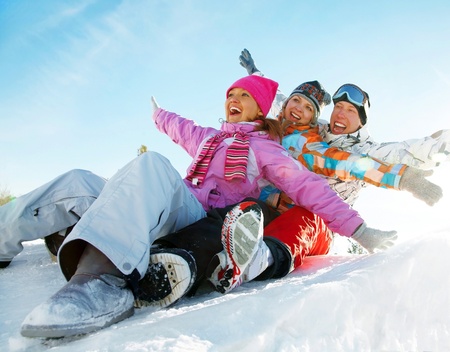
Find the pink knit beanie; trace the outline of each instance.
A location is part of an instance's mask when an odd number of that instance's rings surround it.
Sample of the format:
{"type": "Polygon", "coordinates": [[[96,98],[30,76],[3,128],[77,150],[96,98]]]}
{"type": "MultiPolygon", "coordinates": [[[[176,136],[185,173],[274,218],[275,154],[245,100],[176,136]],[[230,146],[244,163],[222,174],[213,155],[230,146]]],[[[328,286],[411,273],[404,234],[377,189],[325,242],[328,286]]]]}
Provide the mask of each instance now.
{"type": "Polygon", "coordinates": [[[226,93],[227,98],[230,90],[234,88],[241,88],[246,90],[250,93],[253,98],[257,103],[263,114],[266,117],[269,112],[277,91],[278,83],[270,79],[256,75],[249,75],[238,80],[234,83],[228,89],[226,93]]]}

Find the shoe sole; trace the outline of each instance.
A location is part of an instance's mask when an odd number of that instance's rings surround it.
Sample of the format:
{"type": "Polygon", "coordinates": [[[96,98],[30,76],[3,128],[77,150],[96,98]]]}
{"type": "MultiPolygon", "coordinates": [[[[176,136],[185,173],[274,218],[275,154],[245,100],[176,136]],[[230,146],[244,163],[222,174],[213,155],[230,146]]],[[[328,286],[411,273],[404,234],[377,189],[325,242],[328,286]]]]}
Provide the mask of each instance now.
{"type": "Polygon", "coordinates": [[[238,207],[231,210],[226,216],[222,230],[222,243],[233,270],[233,277],[229,290],[235,287],[239,280],[243,272],[255,254],[258,248],[257,243],[261,240],[263,233],[263,215],[261,209],[257,203],[253,202],[242,202],[238,207]]]}
{"type": "Polygon", "coordinates": [[[159,250],[155,253],[151,254],[150,259],[150,264],[162,264],[165,270],[164,283],[165,286],[169,286],[171,292],[165,296],[158,299],[153,298],[147,299],[145,293],[140,300],[140,304],[143,306],[150,306],[164,308],[171,306],[184,296],[194,284],[196,276],[196,267],[194,259],[187,251],[175,248],[159,250]]]}

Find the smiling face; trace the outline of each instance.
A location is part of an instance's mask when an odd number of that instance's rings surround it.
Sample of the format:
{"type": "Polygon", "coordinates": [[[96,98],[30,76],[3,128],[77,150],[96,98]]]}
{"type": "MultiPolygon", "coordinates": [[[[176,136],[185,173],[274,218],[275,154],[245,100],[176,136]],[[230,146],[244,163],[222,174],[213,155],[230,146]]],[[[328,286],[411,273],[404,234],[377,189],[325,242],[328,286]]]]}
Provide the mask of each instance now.
{"type": "Polygon", "coordinates": [[[304,126],[309,125],[313,118],[315,114],[315,110],[313,105],[309,101],[303,97],[299,95],[293,95],[289,100],[286,105],[284,109],[284,115],[283,115],[285,119],[292,122],[296,125],[304,126]]]}
{"type": "Polygon", "coordinates": [[[231,123],[242,122],[246,122],[253,121],[264,116],[261,110],[256,102],[247,90],[240,88],[234,88],[229,91],[228,96],[225,102],[225,109],[226,121],[231,123]]]}
{"type": "Polygon", "coordinates": [[[342,134],[348,134],[353,133],[360,129],[362,126],[359,116],[358,111],[354,105],[350,103],[343,101],[338,101],[335,105],[330,118],[330,128],[332,133],[337,135],[342,134]]]}

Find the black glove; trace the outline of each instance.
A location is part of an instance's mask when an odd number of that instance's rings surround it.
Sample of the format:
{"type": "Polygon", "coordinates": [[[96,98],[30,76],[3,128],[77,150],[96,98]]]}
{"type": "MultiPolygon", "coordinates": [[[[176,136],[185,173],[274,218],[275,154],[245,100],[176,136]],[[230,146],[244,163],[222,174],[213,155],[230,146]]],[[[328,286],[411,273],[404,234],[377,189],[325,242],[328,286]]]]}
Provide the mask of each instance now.
{"type": "Polygon", "coordinates": [[[240,58],[239,56],[240,64],[240,65],[244,67],[247,71],[249,75],[251,75],[256,72],[260,72],[256,67],[250,53],[247,49],[244,49],[241,53],[240,58]]]}

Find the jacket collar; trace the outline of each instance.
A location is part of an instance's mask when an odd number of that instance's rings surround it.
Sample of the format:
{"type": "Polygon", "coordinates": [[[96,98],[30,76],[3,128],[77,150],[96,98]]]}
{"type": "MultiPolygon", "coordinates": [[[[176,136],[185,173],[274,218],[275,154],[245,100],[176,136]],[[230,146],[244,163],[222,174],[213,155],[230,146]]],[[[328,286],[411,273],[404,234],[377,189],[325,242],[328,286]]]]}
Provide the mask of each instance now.
{"type": "Polygon", "coordinates": [[[309,131],[313,132],[318,133],[318,126],[314,127],[310,127],[309,125],[305,126],[302,126],[291,124],[286,129],[284,133],[284,135],[288,135],[294,133],[296,133],[296,131],[301,132],[305,131],[309,131]]]}
{"type": "Polygon", "coordinates": [[[255,131],[256,126],[260,123],[256,122],[245,122],[233,123],[223,122],[222,126],[221,127],[221,131],[232,134],[238,132],[244,133],[252,135],[255,134],[259,135],[266,134],[267,136],[267,133],[260,131],[255,131]]]}
{"type": "Polygon", "coordinates": [[[341,147],[341,148],[345,147],[364,142],[370,139],[370,136],[367,125],[365,125],[355,132],[350,134],[335,135],[331,132],[329,124],[325,124],[327,125],[322,125],[320,129],[320,133],[324,141],[331,146],[337,147],[341,147]]]}

